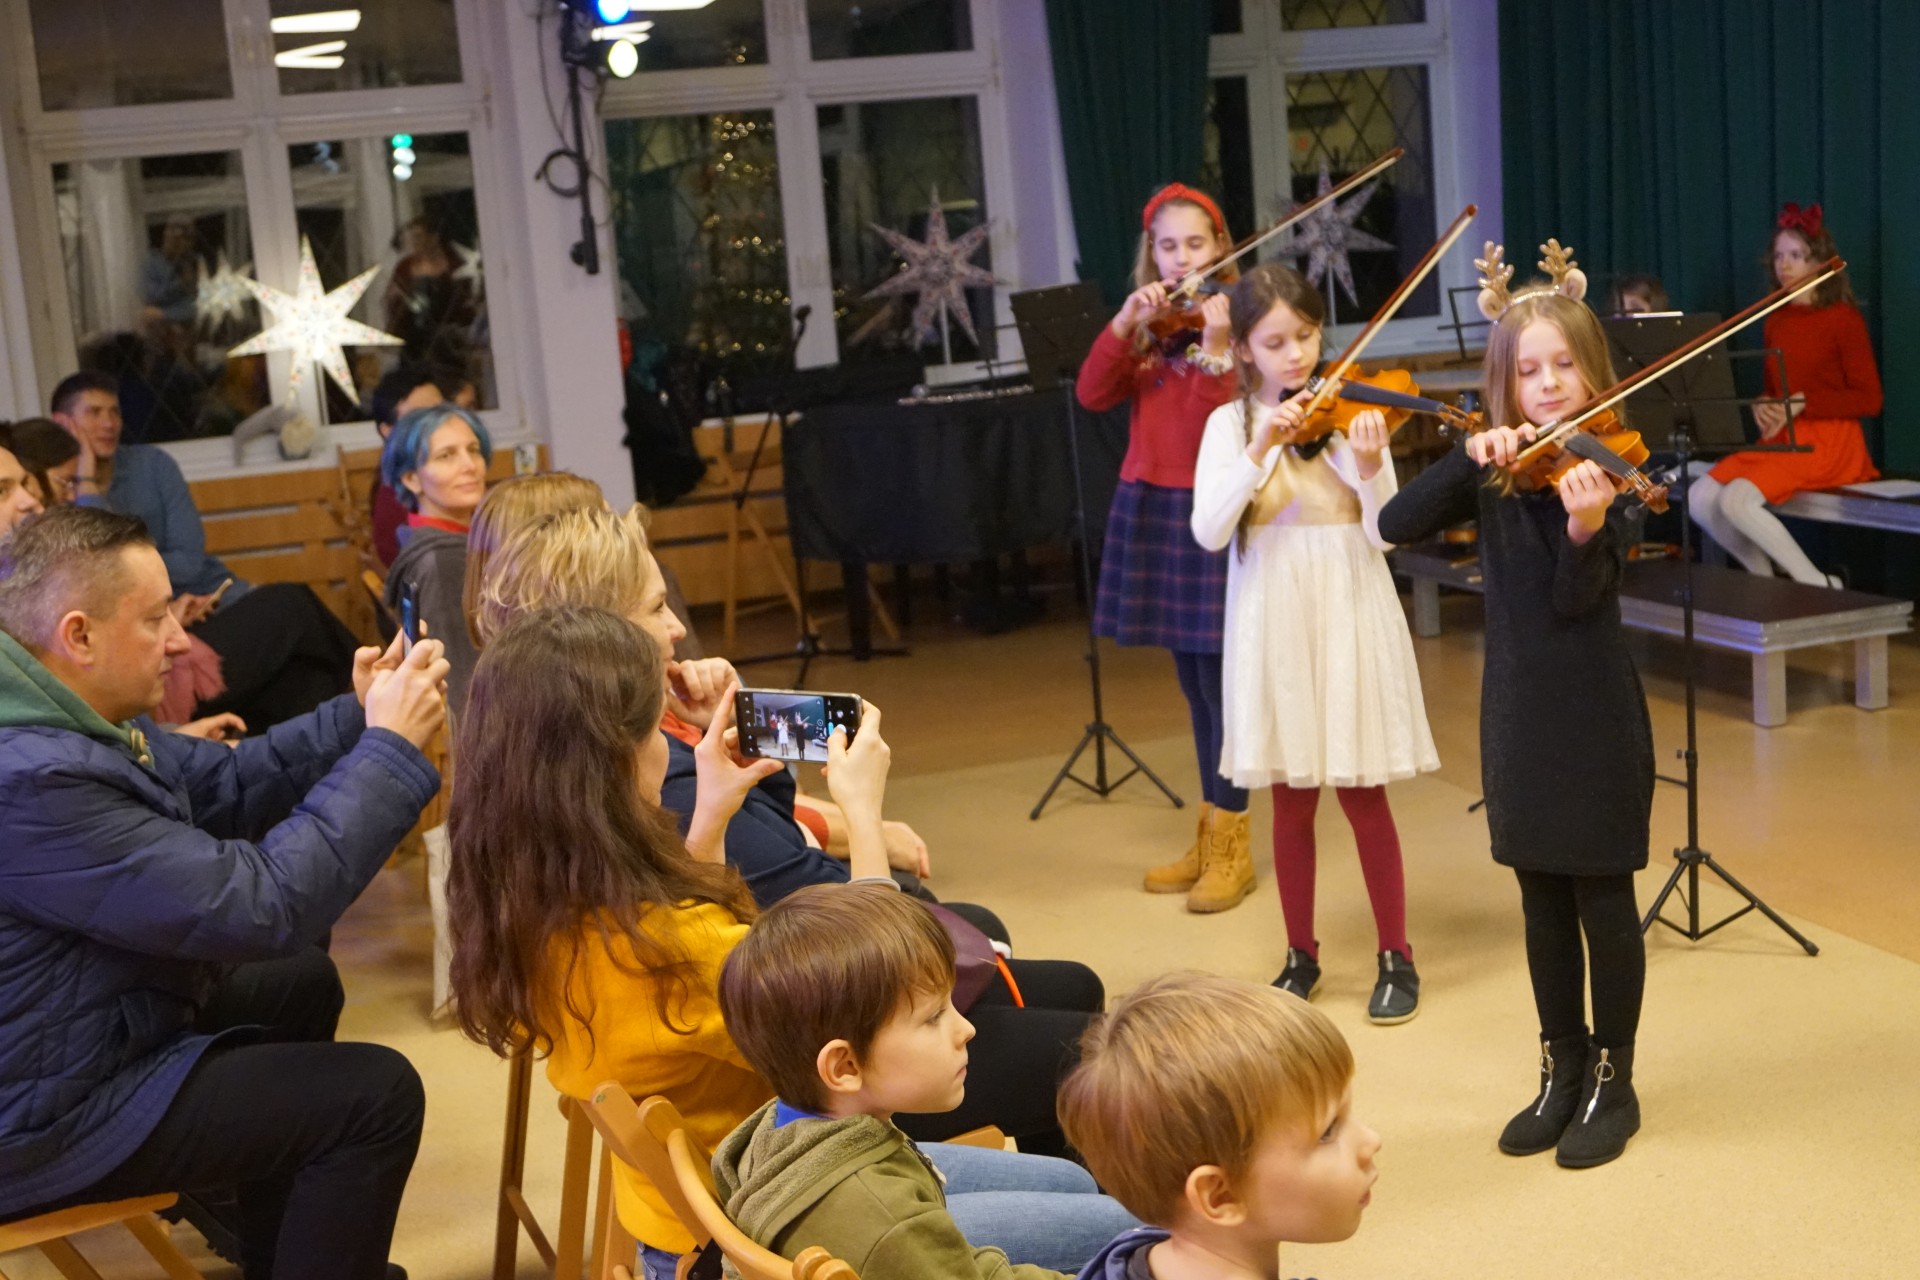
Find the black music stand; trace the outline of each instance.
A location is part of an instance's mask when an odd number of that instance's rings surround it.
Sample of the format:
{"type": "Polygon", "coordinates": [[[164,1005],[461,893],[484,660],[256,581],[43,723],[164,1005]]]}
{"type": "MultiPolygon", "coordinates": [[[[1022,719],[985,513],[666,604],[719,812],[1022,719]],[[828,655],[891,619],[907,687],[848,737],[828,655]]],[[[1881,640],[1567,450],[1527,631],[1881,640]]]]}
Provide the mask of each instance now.
{"type": "MultiPolygon", "coordinates": [[[[1643,935],[1656,921],[1695,942],[1756,909],[1813,956],[1818,948],[1700,847],[1696,652],[1692,543],[1687,468],[1698,442],[1714,457],[1748,448],[1728,353],[1715,347],[1629,396],[1623,404],[1631,424],[1649,445],[1670,447],[1678,456],[1677,506],[1681,533],[1683,643],[1686,743],[1683,752],[1687,806],[1686,846],[1674,850],[1676,867],[1648,909],[1642,924],[1643,935]],[[1746,900],[1746,905],[1717,922],[1701,926],[1698,878],[1703,866],[1746,900]],[[1688,885],[1680,894],[1688,913],[1684,928],[1660,913],[1685,876],[1688,885]]],[[[1640,369],[1721,322],[1716,314],[1687,314],[1676,316],[1628,316],[1603,320],[1620,374],[1625,375],[1640,369]]],[[[1779,371],[1783,401],[1787,391],[1783,364],[1779,371]]],[[[1782,452],[1795,448],[1792,444],[1772,447],[1782,452]]]]}
{"type": "Polygon", "coordinates": [[[1179,809],[1184,800],[1162,781],[1105,721],[1097,639],[1093,624],[1096,596],[1079,442],[1078,407],[1074,386],[1077,371],[1110,316],[1097,284],[1091,281],[1014,293],[1009,298],[1035,392],[1061,390],[1067,406],[1066,425],[1074,487],[1079,569],[1087,614],[1087,659],[1091,679],[1093,719],[1029,815],[1035,821],[1063,781],[1070,779],[1104,799],[1138,772],[1145,775],[1179,809]],[[1109,741],[1132,762],[1133,768],[1115,779],[1108,779],[1106,746],[1109,741]],[[1090,743],[1095,749],[1096,777],[1091,783],[1071,771],[1090,743]]]}

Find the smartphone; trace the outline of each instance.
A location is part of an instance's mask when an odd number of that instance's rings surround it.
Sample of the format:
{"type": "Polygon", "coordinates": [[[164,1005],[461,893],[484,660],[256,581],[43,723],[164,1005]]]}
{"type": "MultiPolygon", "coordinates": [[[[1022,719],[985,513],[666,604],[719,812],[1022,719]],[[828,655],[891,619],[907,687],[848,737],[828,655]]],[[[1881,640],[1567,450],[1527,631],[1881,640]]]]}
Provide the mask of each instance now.
{"type": "Polygon", "coordinates": [[[409,582],[402,585],[399,601],[399,617],[403,654],[408,653],[419,638],[419,624],[417,599],[414,585],[409,582]]]}
{"type": "Polygon", "coordinates": [[[772,689],[741,689],[736,693],[735,722],[742,756],[795,761],[826,762],[828,738],[833,728],[844,728],[850,742],[859,727],[862,699],[857,695],[845,693],[819,693],[772,689]]]}

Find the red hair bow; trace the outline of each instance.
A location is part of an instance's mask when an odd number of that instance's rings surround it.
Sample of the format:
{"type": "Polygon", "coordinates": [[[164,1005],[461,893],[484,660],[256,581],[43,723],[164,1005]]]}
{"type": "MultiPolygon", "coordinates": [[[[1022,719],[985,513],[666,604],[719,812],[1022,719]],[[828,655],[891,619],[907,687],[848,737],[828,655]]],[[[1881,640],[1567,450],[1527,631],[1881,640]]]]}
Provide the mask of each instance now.
{"type": "Polygon", "coordinates": [[[1175,181],[1155,192],[1145,205],[1142,216],[1142,229],[1151,231],[1153,218],[1165,204],[1175,200],[1189,202],[1202,208],[1210,217],[1216,234],[1225,239],[1226,234],[1223,214],[1215,201],[1205,193],[1175,181]]]}
{"type": "Polygon", "coordinates": [[[1795,202],[1786,202],[1777,219],[1777,227],[1782,230],[1793,229],[1809,237],[1820,235],[1823,223],[1822,205],[1815,203],[1803,209],[1795,202]]]}

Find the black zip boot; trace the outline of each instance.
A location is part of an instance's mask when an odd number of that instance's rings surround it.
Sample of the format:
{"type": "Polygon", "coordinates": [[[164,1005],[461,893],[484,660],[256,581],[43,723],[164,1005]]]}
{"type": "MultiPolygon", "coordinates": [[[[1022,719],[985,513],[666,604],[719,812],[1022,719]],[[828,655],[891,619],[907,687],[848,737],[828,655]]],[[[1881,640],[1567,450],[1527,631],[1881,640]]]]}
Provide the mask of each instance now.
{"type": "Polygon", "coordinates": [[[1537,1098],[1507,1123],[1497,1144],[1502,1152],[1516,1156],[1534,1155],[1555,1147],[1574,1117],[1582,1097],[1581,1083],[1589,1052],[1589,1036],[1584,1029],[1577,1034],[1541,1042],[1540,1066],[1541,1086],[1537,1098]]]}
{"type": "Polygon", "coordinates": [[[1270,985],[1293,994],[1309,1001],[1321,975],[1321,969],[1315,958],[1300,950],[1288,948],[1285,969],[1270,985]]]}
{"type": "Polygon", "coordinates": [[[1587,1168],[1610,1162],[1622,1154],[1630,1138],[1638,1131],[1641,1121],[1639,1104],[1632,1082],[1634,1047],[1632,1042],[1612,1049],[1594,1045],[1587,1058],[1582,1103],[1578,1116],[1568,1125],[1558,1144],[1557,1163],[1566,1168],[1587,1168]]]}

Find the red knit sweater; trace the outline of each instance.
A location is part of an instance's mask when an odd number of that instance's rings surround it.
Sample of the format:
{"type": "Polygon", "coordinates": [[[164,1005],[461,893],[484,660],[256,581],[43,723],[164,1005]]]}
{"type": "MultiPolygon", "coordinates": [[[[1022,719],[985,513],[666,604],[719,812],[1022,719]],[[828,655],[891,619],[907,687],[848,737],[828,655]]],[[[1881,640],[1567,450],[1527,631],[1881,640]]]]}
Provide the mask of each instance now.
{"type": "MultiPolygon", "coordinates": [[[[1804,415],[1814,419],[1856,419],[1878,415],[1882,407],[1882,389],[1866,325],[1860,312],[1852,304],[1841,302],[1821,308],[1791,304],[1774,311],[1764,323],[1765,345],[1782,349],[1790,393],[1805,396],[1804,415]]],[[[1768,395],[1778,395],[1775,361],[1765,361],[1765,382],[1768,395]]]]}
{"type": "Polygon", "coordinates": [[[1234,396],[1235,380],[1231,373],[1209,375],[1183,359],[1170,360],[1136,352],[1130,342],[1114,336],[1110,326],[1102,330],[1078,373],[1076,391],[1081,404],[1093,411],[1107,410],[1131,398],[1130,440],[1120,473],[1121,481],[1140,481],[1164,487],[1191,489],[1200,442],[1209,414],[1234,396]]]}

